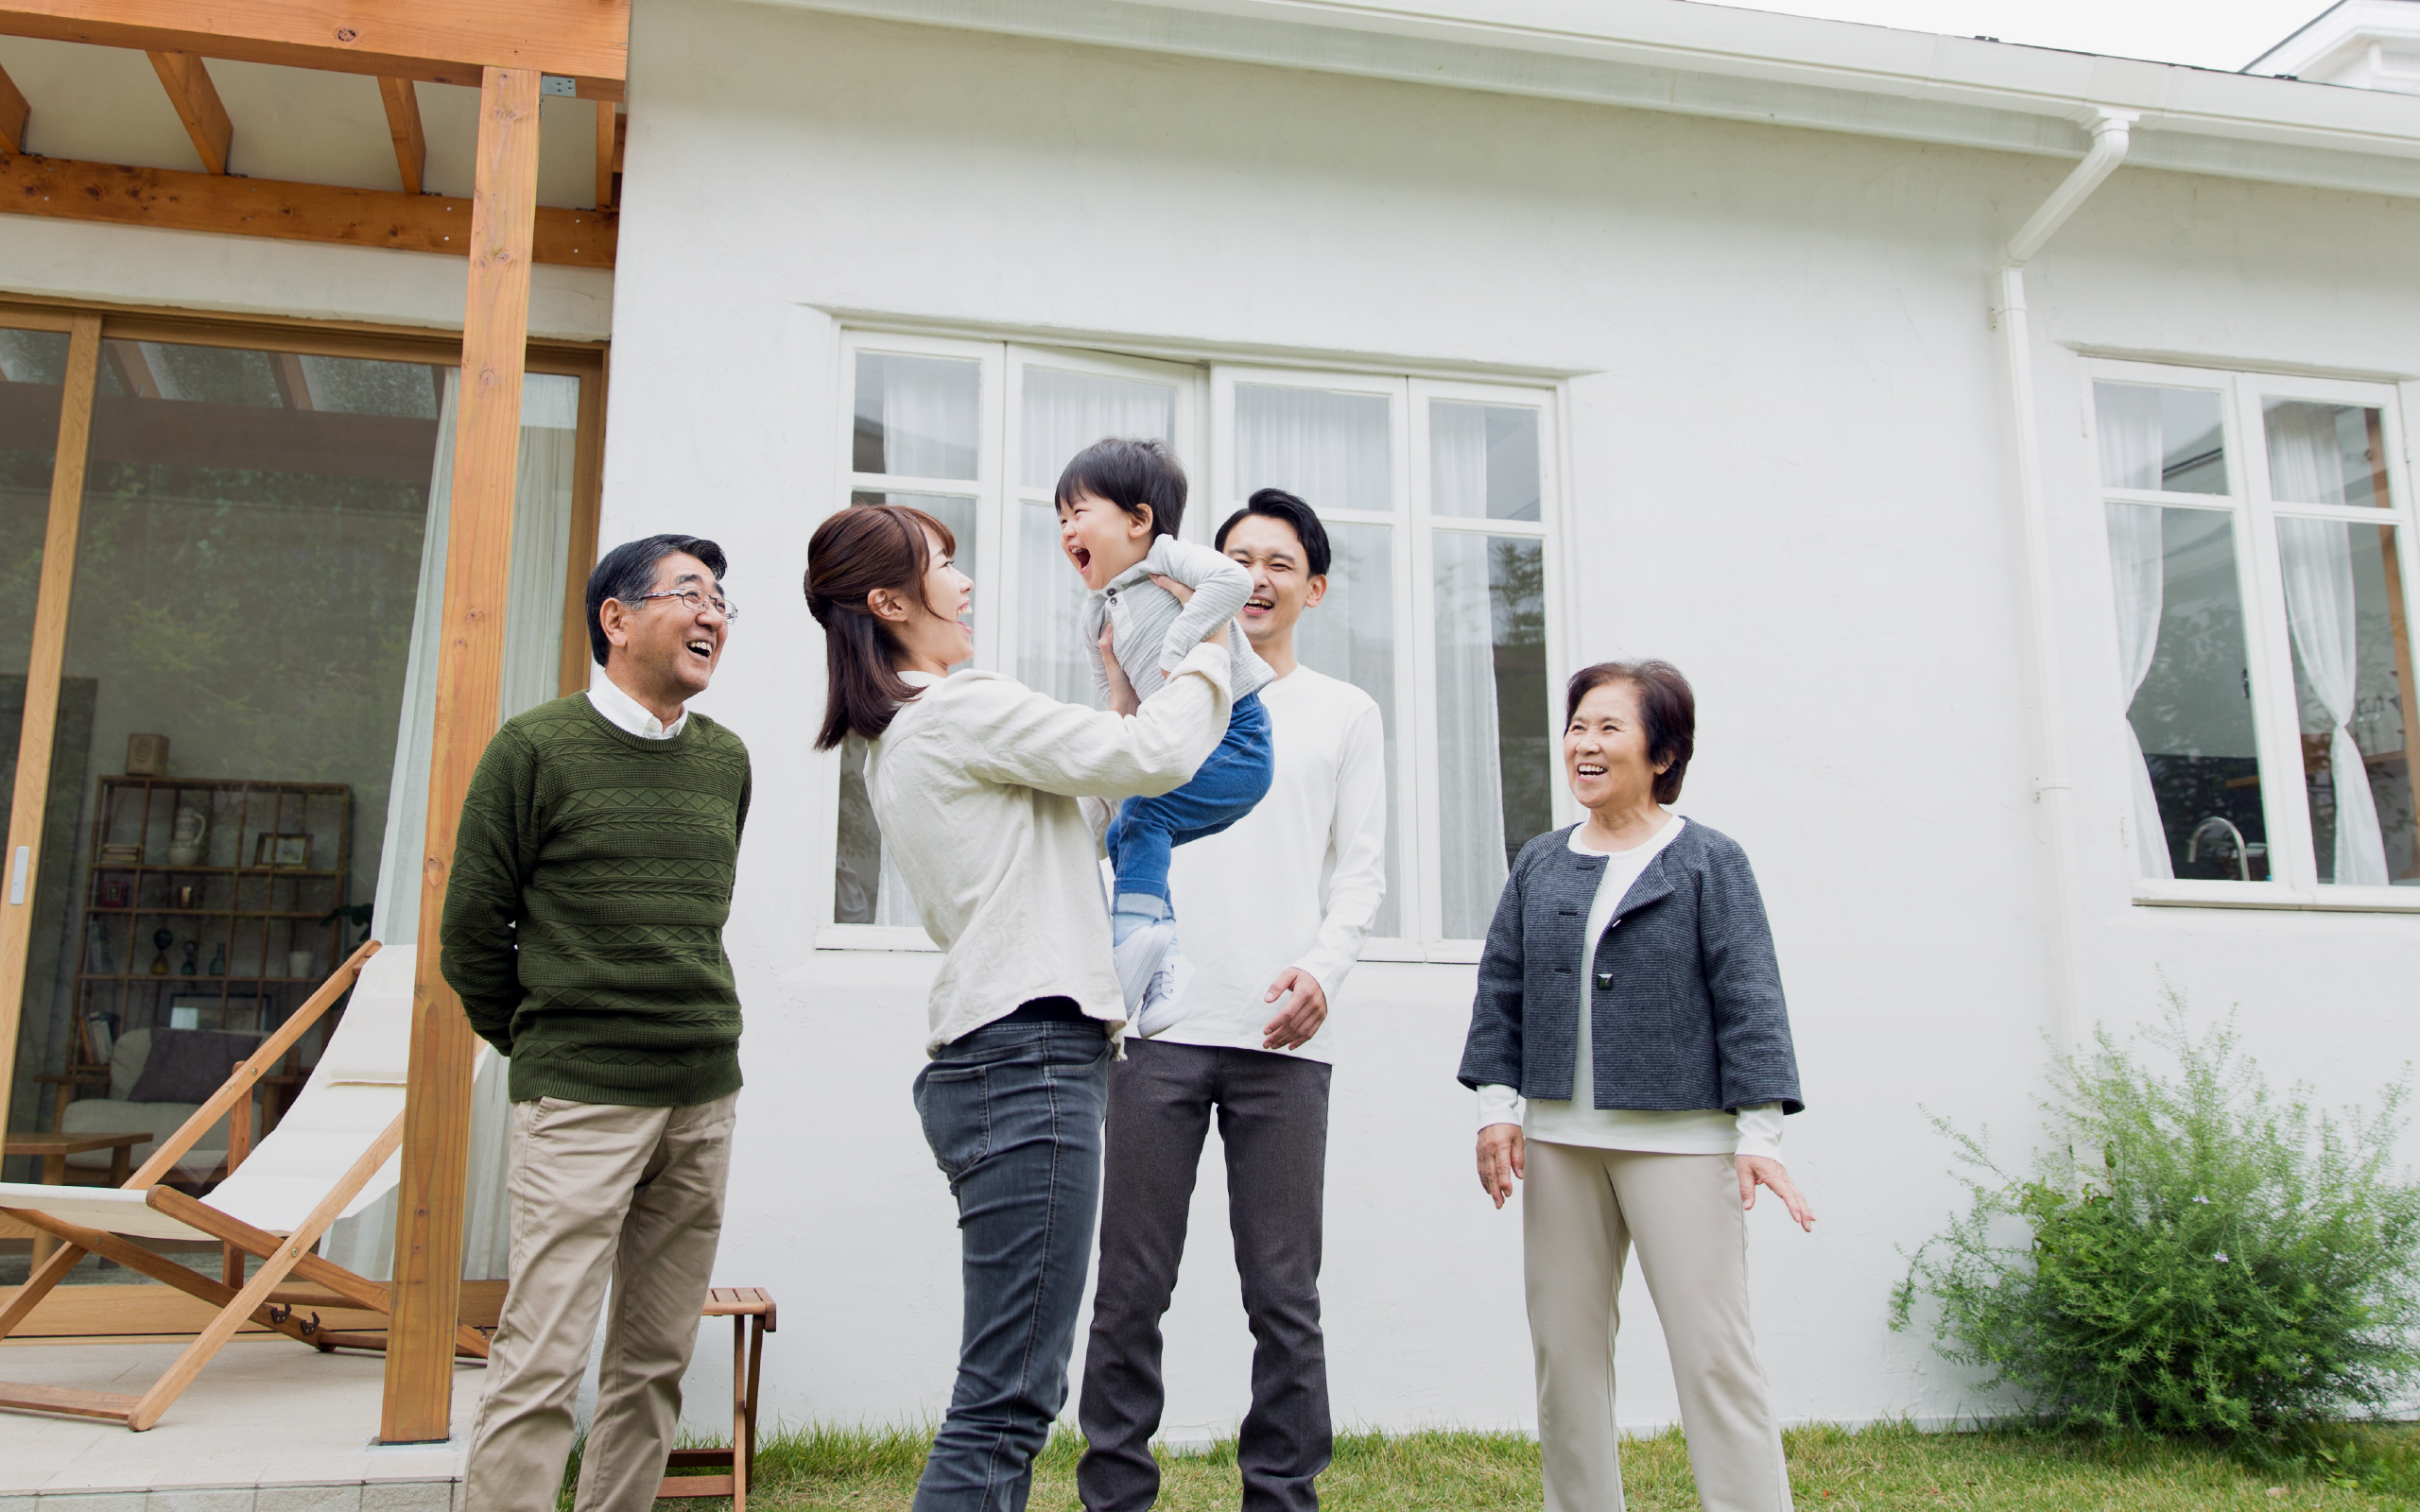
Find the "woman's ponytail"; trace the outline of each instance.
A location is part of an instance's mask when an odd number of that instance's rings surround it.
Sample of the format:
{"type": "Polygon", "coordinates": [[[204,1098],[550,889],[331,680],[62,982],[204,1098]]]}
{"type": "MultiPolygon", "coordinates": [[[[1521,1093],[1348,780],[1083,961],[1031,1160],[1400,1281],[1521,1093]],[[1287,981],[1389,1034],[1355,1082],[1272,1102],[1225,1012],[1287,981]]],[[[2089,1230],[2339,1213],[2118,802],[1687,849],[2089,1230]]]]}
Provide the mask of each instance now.
{"type": "Polygon", "coordinates": [[[927,531],[954,553],[955,541],[947,527],[929,514],[904,505],[851,506],[829,516],[812,534],[804,587],[810,612],[824,630],[827,661],[827,706],[815,748],[830,750],[853,733],[872,741],[886,731],[900,704],[916,697],[917,689],[903,679],[892,664],[899,649],[888,626],[870,608],[869,595],[885,588],[924,601],[924,580],[931,560],[927,531]]]}

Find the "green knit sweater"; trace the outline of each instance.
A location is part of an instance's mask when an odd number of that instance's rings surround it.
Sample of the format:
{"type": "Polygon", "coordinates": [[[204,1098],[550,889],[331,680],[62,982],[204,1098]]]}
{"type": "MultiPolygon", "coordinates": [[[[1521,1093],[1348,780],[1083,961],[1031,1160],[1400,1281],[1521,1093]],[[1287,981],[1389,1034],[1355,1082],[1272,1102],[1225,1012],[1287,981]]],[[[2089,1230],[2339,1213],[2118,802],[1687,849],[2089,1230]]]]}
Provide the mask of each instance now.
{"type": "Polygon", "coordinates": [[[599,1104],[674,1106],[710,1102],[738,1090],[741,1013],[722,940],[751,790],[750,757],[738,737],[698,713],[675,738],[648,741],[614,727],[579,693],[536,707],[505,723],[485,750],[464,802],[441,922],[442,969],[477,1033],[510,1057],[510,1097],[517,1102],[545,1096],[599,1104]]]}

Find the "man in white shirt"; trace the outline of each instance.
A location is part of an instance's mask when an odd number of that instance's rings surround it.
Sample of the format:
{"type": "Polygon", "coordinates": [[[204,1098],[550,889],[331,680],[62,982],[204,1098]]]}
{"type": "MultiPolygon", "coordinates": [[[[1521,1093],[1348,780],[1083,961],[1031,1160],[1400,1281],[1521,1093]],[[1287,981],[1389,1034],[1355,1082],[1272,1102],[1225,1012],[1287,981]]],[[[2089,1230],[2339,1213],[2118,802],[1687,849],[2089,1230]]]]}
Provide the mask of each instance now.
{"type": "Polygon", "coordinates": [[[1260,692],[1273,730],[1274,777],[1269,794],[1245,819],[1176,850],[1169,884],[1184,911],[1186,954],[1199,967],[1178,1002],[1149,1018],[1110,1077],[1098,1278],[1078,1418],[1089,1443],[1077,1480],[1086,1512],[1140,1512],[1154,1503],[1160,1476],[1149,1446],[1164,1409],[1161,1325],[1179,1270],[1194,1183],[1214,1107],[1226,1156],[1231,1221],[1254,1350],[1251,1400],[1237,1442],[1244,1512],[1310,1512],[1317,1504],[1315,1479],[1330,1460],[1331,1430],[1319,1297],[1330,1057],[1322,1031],[1330,998],[1354,964],[1384,897],[1387,805],[1384,730],[1379,706],[1362,690],[1296,663],[1294,642],[1299,616],[1324,596],[1331,547],[1316,514],[1296,496],[1264,489],[1220,527],[1216,545],[1252,573],[1253,593],[1236,622],[1278,678],[1260,692]]]}

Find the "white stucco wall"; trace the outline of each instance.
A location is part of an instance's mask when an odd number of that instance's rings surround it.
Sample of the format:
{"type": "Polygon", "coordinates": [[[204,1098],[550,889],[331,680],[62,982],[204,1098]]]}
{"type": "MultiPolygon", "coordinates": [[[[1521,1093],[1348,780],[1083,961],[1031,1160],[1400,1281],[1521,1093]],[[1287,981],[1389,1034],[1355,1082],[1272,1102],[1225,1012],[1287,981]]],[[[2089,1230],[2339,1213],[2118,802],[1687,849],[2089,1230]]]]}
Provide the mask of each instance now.
{"type": "MultiPolygon", "coordinates": [[[[2054,1010],[2023,669],[2022,558],[1986,284],[1997,246],[2066,170],[2034,160],[856,21],[719,0],[642,0],[636,21],[603,539],[677,526],[722,539],[748,610],[705,707],[747,736],[760,775],[730,940],[748,1001],[747,1092],[718,1278],[778,1292],[767,1407],[788,1418],[890,1421],[938,1416],[952,1378],[959,1300],[953,1209],[909,1109],[931,957],[813,950],[818,875],[831,867],[830,782],[809,748],[821,700],[821,644],[796,591],[809,531],[838,497],[838,309],[1014,330],[1125,333],[1139,342],[1398,354],[1408,361],[1570,371],[1567,502],[1581,581],[1572,656],[1668,655],[1696,680],[1703,730],[1683,809],[1739,838],[1756,863],[1779,938],[1810,1112],[1791,1120],[1786,1155],[1824,1216],[1808,1238],[1766,1206],[1752,1220],[1759,1341],[1782,1413],[1793,1419],[1950,1415],[1976,1405],[1964,1377],[1882,1326],[1890,1284],[1956,1198],[1929,1111],[2025,1144],[2054,1010]]],[[[2123,170],[2033,267],[2035,326],[2078,796],[2077,896],[2090,1015],[2122,1026],[2152,1017],[2163,979],[2212,1012],[2231,1005],[2275,1080],[2309,1079],[2329,1101],[2366,1095],[2420,1046],[2410,1018],[2415,919],[2136,908],[2130,899],[2108,576],[2075,346],[2370,375],[2420,372],[2420,296],[2403,265],[2420,205],[2123,170]]],[[[1340,995],[1325,1286],[1336,1413],[1344,1424],[1529,1424],[1532,1410],[1515,1213],[1490,1211],[1470,1173],[1470,1100],[1455,1082],[1471,969],[1366,964],[1340,995]]],[[[1247,1361],[1214,1138],[1169,1338],[1170,1435],[1228,1432],[1245,1404],[1247,1361]]],[[[1620,1418],[1642,1426],[1675,1416],[1660,1339],[1634,1276],[1620,1418]]],[[[693,1416],[709,1426],[728,1376],[712,1337],[694,1374],[693,1416]]]]}

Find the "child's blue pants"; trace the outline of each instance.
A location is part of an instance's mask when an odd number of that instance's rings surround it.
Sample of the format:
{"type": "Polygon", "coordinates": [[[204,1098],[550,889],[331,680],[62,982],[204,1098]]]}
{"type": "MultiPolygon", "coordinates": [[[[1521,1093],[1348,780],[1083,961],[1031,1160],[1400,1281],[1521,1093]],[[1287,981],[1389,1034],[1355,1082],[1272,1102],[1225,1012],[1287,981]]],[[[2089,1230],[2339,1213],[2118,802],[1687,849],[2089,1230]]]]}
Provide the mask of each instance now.
{"type": "Polygon", "coordinates": [[[1126,799],[1108,829],[1105,845],[1115,870],[1115,893],[1150,895],[1167,902],[1171,899],[1167,880],[1173,846],[1222,832],[1249,813],[1269,791],[1274,772],[1270,722],[1256,692],[1234,703],[1226,735],[1185,784],[1164,796],[1126,799]]]}

